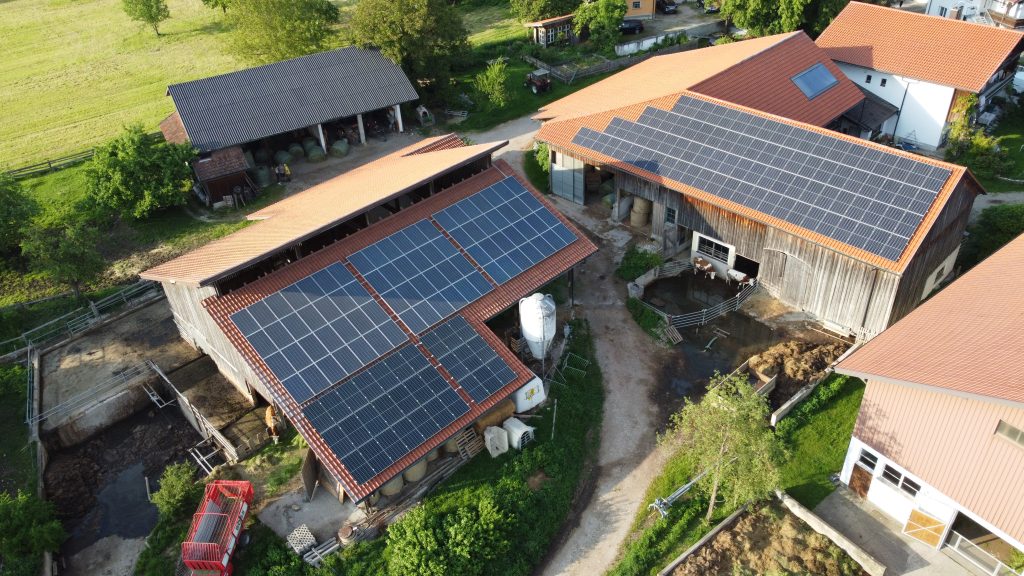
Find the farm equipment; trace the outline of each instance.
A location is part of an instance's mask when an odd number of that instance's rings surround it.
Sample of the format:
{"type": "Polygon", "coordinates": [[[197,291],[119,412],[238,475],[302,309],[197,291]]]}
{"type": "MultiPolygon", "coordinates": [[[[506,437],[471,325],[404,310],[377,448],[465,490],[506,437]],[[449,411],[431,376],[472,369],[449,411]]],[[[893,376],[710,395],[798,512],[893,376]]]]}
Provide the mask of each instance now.
{"type": "Polygon", "coordinates": [[[524,86],[530,89],[535,94],[539,94],[548,91],[551,87],[551,80],[548,71],[542,69],[538,69],[527,74],[524,84],[524,86]]]}
{"type": "Polygon", "coordinates": [[[182,545],[182,565],[188,570],[184,573],[193,576],[230,576],[233,571],[231,559],[239,541],[254,495],[254,490],[251,482],[218,480],[206,485],[204,497],[193,519],[188,535],[182,545]]]}

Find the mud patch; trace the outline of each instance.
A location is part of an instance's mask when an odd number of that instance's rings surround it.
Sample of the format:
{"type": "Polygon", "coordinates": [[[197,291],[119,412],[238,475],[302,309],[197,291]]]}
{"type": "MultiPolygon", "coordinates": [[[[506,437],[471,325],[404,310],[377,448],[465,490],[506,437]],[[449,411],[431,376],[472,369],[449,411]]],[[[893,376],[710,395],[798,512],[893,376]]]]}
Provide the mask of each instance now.
{"type": "Polygon", "coordinates": [[[724,530],[676,569],[672,576],[697,576],[747,574],[812,574],[826,576],[854,576],[862,573],[861,567],[826,537],[816,532],[792,514],[777,504],[777,502],[741,516],[733,526],[724,530]]]}
{"type": "Polygon", "coordinates": [[[539,470],[527,478],[527,485],[531,491],[536,492],[540,490],[546,482],[550,479],[543,470],[539,470]]]}

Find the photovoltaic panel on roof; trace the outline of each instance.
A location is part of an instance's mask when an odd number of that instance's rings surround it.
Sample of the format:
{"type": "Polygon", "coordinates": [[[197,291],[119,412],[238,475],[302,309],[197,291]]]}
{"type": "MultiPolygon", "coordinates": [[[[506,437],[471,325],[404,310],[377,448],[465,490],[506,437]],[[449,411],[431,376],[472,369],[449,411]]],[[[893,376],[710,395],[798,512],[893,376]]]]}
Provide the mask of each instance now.
{"type": "Polygon", "coordinates": [[[303,413],[359,484],[367,482],[469,411],[469,407],[415,346],[410,343],[316,399],[303,409],[303,413]]]}
{"type": "Polygon", "coordinates": [[[427,220],[421,220],[349,256],[348,260],[392,308],[412,331],[418,334],[492,290],[492,286],[466,258],[427,220]]]}
{"type": "Polygon", "coordinates": [[[948,169],[749,113],[684,95],[669,112],[649,106],[635,122],[615,117],[603,133],[583,127],[572,142],[656,174],[890,260],[897,261],[951,173],[948,169]]]}
{"type": "Polygon", "coordinates": [[[407,336],[343,265],[336,262],[231,315],[231,320],[298,404],[303,402],[407,341],[407,336]]]}
{"type": "Polygon", "coordinates": [[[421,342],[475,402],[480,403],[516,379],[516,374],[508,365],[462,316],[456,316],[438,326],[421,337],[421,342]]]}
{"type": "Polygon", "coordinates": [[[434,214],[433,218],[446,230],[497,283],[502,284],[572,243],[578,238],[554,215],[513,177],[508,177],[434,214]]]}

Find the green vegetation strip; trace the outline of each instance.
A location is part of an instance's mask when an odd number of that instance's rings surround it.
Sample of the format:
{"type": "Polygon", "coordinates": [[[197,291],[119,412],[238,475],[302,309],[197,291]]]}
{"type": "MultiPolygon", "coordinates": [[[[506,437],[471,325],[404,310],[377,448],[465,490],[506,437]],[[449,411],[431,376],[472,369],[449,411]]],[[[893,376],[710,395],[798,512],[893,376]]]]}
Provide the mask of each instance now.
{"type": "Polygon", "coordinates": [[[662,264],[664,259],[658,254],[637,249],[635,246],[630,246],[627,250],[615,272],[616,276],[623,280],[630,281],[634,280],[648,271],[662,264]]]}
{"type": "Polygon", "coordinates": [[[789,450],[791,456],[782,468],[783,488],[794,498],[811,510],[835,489],[829,478],[833,474],[839,472],[842,467],[865,388],[864,383],[859,379],[838,374],[832,374],[817,387],[813,393],[777,424],[776,431],[789,450]]]}

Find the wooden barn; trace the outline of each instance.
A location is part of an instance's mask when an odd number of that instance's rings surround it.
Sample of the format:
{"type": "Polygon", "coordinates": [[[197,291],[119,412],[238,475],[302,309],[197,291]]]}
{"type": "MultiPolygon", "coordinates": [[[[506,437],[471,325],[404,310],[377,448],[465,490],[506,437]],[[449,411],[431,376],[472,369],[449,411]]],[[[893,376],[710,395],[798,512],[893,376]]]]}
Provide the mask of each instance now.
{"type": "MultiPolygon", "coordinates": [[[[665,91],[660,94],[627,89],[636,79],[626,83],[610,78],[568,98],[586,99],[587,113],[574,115],[564,102],[556,102],[540,114],[549,118],[536,137],[549,145],[552,154],[551,189],[556,195],[578,203],[596,201],[597,194],[613,194],[612,219],[626,219],[632,206],[652,204],[645,228],[666,254],[709,263],[718,275],[753,276],[778,300],[812,314],[830,329],[868,339],[914,309],[953,269],[973,201],[984,190],[965,168],[889,148],[823,128],[842,115],[847,104],[831,92],[851,83],[831,64],[814,61],[821,53],[803,48],[804,62],[789,57],[775,67],[779,80],[758,82],[759,90],[734,93],[744,104],[706,94],[708,85],[740,86],[745,75],[735,76],[749,60],[726,69],[726,78],[697,82],[694,89],[673,90],[663,82],[648,84],[665,91]],[[778,68],[807,66],[811,79],[806,73],[778,68]],[[605,103],[604,109],[593,110],[593,102],[605,103]]],[[[763,77],[774,59],[770,54],[789,39],[762,53],[755,73],[763,77]]]]}

